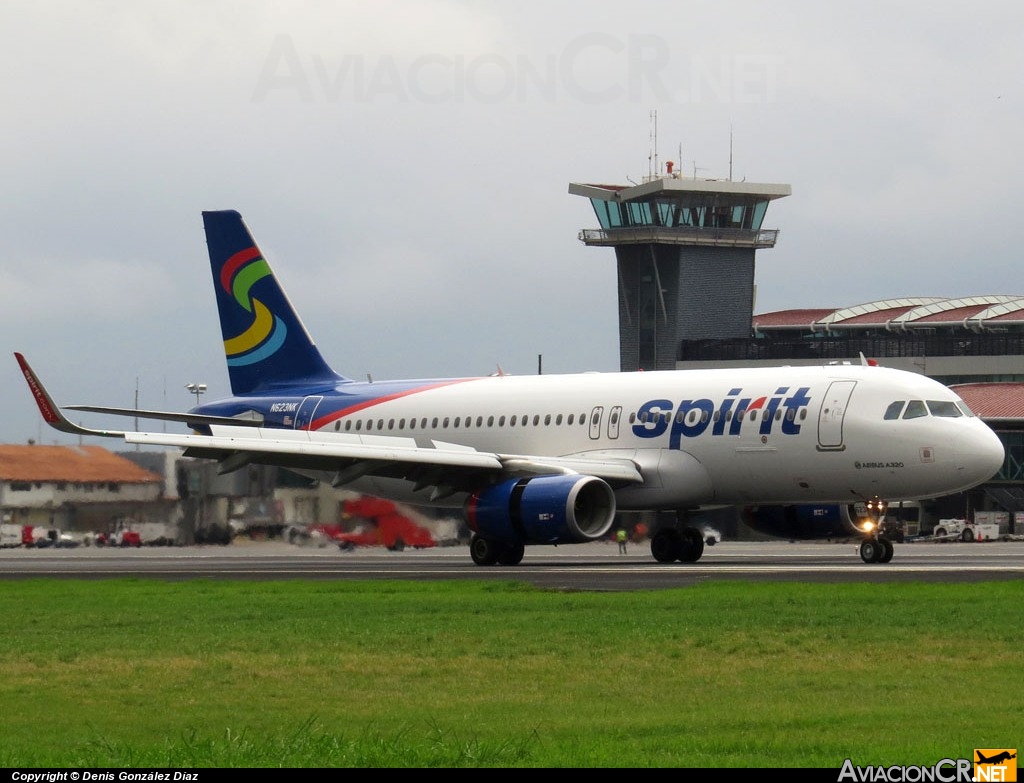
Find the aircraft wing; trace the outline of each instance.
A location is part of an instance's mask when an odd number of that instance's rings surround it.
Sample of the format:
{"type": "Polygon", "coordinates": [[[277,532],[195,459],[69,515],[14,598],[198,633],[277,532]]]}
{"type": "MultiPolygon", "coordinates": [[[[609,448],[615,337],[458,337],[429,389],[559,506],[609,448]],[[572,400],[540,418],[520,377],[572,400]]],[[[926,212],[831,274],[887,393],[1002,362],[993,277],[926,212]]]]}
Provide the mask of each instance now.
{"type": "Polygon", "coordinates": [[[126,432],[122,435],[127,443],[181,447],[190,456],[218,459],[228,470],[250,462],[274,464],[311,470],[338,471],[340,478],[373,475],[408,477],[412,474],[422,474],[426,483],[457,486],[459,477],[485,472],[516,476],[562,473],[580,473],[619,483],[642,483],[643,478],[636,464],[630,459],[571,457],[545,457],[491,453],[427,438],[361,435],[300,430],[290,430],[212,425],[210,435],[179,435],[163,433],[126,432]]]}
{"type": "MultiPolygon", "coordinates": [[[[121,438],[127,443],[183,448],[186,455],[217,460],[222,472],[230,472],[251,463],[269,464],[301,470],[330,472],[334,475],[334,484],[339,486],[365,476],[374,476],[413,479],[422,487],[434,486],[436,495],[472,490],[480,484],[481,475],[525,476],[562,473],[591,475],[614,483],[642,483],[643,477],[637,465],[630,459],[574,457],[543,457],[492,453],[422,437],[377,436],[302,430],[272,429],[258,426],[259,422],[210,416],[148,412],[156,417],[191,424],[201,423],[210,427],[210,435],[161,433],[90,429],[69,421],[21,354],[15,355],[45,421],[57,430],[74,434],[121,438]]],[[[76,410],[133,415],[135,410],[92,406],[73,406],[76,410]]]]}

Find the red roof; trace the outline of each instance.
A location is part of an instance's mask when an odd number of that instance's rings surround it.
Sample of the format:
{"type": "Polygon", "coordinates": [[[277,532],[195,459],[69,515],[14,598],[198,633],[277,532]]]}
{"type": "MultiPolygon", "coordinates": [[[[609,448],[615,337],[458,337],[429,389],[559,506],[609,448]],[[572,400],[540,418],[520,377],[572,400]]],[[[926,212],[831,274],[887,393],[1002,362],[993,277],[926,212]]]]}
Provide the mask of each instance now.
{"type": "Polygon", "coordinates": [[[965,318],[970,318],[991,307],[988,303],[979,305],[970,305],[943,311],[924,316],[915,320],[914,323],[936,322],[945,323],[958,323],[963,322],[965,318]]]}
{"type": "Polygon", "coordinates": [[[976,415],[984,419],[1007,419],[1024,418],[1024,383],[1005,383],[973,383],[956,385],[949,387],[958,394],[976,415]]]}
{"type": "Polygon", "coordinates": [[[34,482],[58,482],[139,484],[161,482],[161,477],[136,465],[132,461],[97,446],[0,445],[0,480],[34,482]]]}
{"type": "Polygon", "coordinates": [[[755,315],[753,321],[755,328],[761,326],[767,327],[796,326],[808,327],[836,311],[831,308],[826,309],[797,309],[778,311],[755,315]]]}
{"type": "Polygon", "coordinates": [[[878,325],[883,324],[900,316],[916,308],[916,305],[902,305],[895,307],[889,308],[882,310],[877,310],[852,316],[835,322],[835,325],[868,324],[878,325]]]}

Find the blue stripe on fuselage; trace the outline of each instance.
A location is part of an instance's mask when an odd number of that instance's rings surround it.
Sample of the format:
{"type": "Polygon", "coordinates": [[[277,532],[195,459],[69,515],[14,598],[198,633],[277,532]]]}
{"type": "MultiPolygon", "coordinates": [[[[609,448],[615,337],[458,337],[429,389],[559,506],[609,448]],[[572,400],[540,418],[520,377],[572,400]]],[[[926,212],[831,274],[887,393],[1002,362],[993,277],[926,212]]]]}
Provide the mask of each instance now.
{"type": "Polygon", "coordinates": [[[381,404],[408,396],[478,379],[474,378],[458,379],[394,381],[365,383],[353,382],[329,389],[305,389],[300,392],[294,390],[273,396],[267,395],[239,396],[193,409],[197,413],[232,417],[253,411],[263,414],[267,427],[293,428],[294,418],[303,400],[311,396],[323,396],[317,407],[317,417],[303,429],[316,430],[321,429],[338,419],[381,404]]]}

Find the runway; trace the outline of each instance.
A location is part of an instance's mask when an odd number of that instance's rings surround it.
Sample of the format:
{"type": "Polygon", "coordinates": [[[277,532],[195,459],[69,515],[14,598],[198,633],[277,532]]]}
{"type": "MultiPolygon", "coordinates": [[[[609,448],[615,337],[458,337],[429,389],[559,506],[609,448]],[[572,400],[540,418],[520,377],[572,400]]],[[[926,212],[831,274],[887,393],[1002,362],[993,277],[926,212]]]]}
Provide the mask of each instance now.
{"type": "Polygon", "coordinates": [[[391,552],[381,548],[366,548],[344,553],[334,546],[315,547],[273,542],[238,541],[227,546],[46,549],[0,549],[0,580],[46,577],[89,579],[144,577],[171,580],[210,579],[261,580],[427,580],[492,579],[522,581],[548,589],[602,591],[648,590],[690,586],[716,580],[847,582],[884,582],[917,581],[968,582],[1024,578],[1024,542],[946,543],[898,543],[892,563],[865,565],[858,556],[855,543],[722,542],[708,549],[696,564],[664,564],[654,561],[646,544],[632,545],[626,555],[619,554],[615,542],[556,547],[528,547],[522,563],[512,567],[476,567],[465,546],[391,552]]]}

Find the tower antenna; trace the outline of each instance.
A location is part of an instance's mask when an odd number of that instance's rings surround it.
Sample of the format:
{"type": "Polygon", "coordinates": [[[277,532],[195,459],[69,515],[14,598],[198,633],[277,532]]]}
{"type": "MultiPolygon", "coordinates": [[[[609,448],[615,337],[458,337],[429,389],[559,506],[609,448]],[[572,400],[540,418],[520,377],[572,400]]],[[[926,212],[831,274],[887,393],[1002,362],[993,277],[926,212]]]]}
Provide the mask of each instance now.
{"type": "Polygon", "coordinates": [[[730,134],[729,157],[729,181],[733,181],[733,127],[734,126],[730,125],[730,134]]]}
{"type": "Polygon", "coordinates": [[[650,114],[651,126],[650,136],[652,147],[649,157],[649,161],[648,182],[656,176],[660,175],[660,171],[658,162],[657,139],[657,110],[651,110],[650,114]]]}

